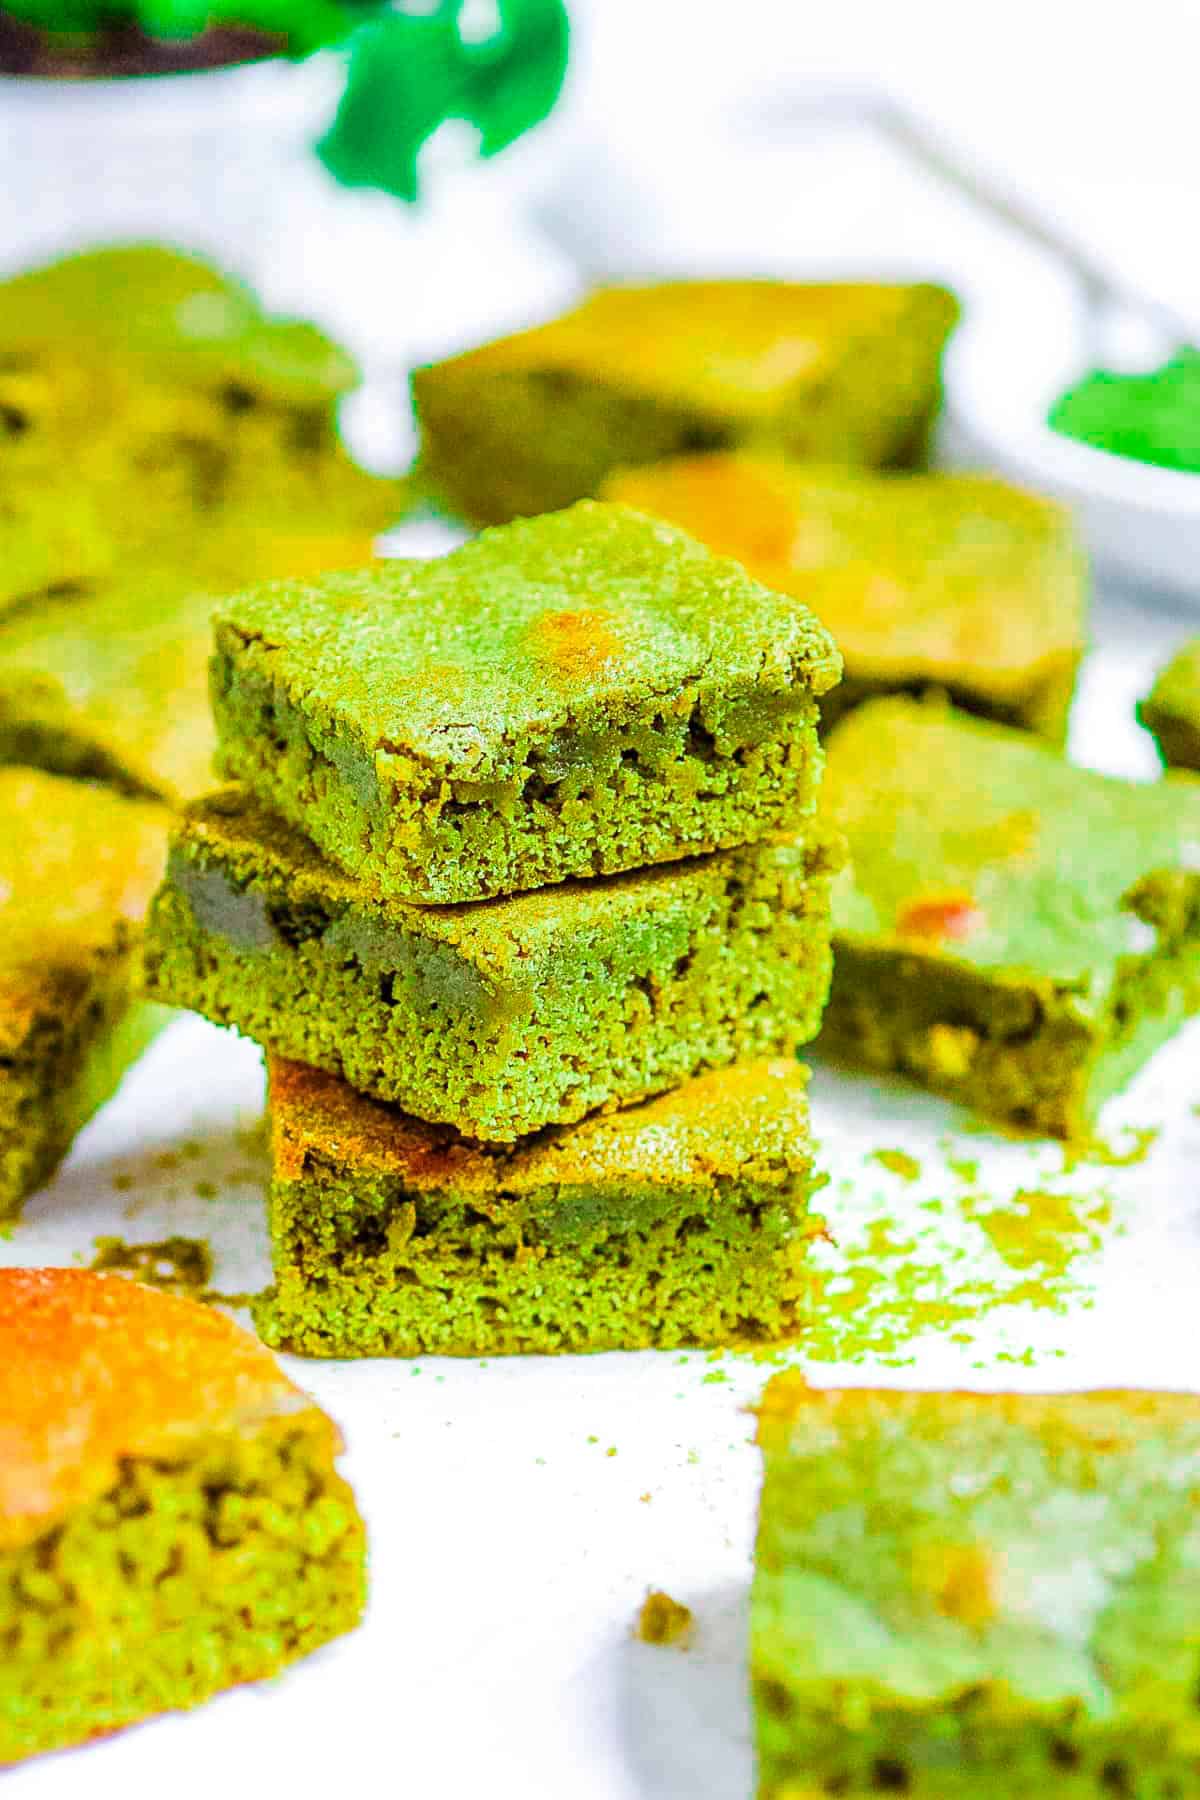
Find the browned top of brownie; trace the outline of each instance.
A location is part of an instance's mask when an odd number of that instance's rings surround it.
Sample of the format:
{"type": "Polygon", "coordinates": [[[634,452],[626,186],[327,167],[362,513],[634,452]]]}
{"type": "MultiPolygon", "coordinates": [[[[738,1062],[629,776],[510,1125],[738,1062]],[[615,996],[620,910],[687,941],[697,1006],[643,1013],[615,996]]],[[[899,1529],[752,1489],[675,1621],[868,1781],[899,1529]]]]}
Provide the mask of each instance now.
{"type": "Polygon", "coordinates": [[[311,1401],[284,1376],[268,1351],[219,1311],[118,1276],[64,1268],[32,1269],[0,1268],[0,1551],[28,1542],[65,1513],[100,1496],[115,1483],[123,1459],[187,1454],[209,1434],[244,1430],[306,1412],[321,1417],[311,1401]]]}
{"type": "Polygon", "coordinates": [[[594,1116],[568,1128],[546,1131],[514,1147],[490,1147],[469,1143],[447,1127],[430,1124],[360,1095],[337,1077],[275,1056],[269,1060],[274,1166],[279,1179],[298,1179],[312,1163],[356,1173],[388,1175],[419,1191],[445,1187],[517,1197],[538,1188],[630,1179],[668,1184],[808,1166],[807,1069],[793,1060],[758,1060],[697,1076],[673,1091],[625,1110],[594,1116]]]}

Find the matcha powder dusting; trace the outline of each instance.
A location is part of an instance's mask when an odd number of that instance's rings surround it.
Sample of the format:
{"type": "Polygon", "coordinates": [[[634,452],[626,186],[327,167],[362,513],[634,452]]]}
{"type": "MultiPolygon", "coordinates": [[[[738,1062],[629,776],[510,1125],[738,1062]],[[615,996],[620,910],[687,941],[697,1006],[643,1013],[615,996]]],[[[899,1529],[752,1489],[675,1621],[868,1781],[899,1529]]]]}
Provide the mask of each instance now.
{"type": "Polygon", "coordinates": [[[1099,449],[1145,463],[1186,472],[1200,473],[1200,350],[1183,349],[1160,368],[1136,375],[1094,369],[1060,396],[1049,413],[1049,423],[1056,431],[1099,449]]]}

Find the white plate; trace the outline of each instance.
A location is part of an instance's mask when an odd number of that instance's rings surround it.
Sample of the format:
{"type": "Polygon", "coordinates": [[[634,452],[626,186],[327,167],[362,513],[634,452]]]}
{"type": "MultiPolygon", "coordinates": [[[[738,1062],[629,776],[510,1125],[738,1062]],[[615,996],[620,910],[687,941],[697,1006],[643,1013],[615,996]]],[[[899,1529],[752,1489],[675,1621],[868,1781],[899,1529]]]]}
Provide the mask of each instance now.
{"type": "Polygon", "coordinates": [[[1092,364],[1082,305],[1032,283],[972,301],[946,358],[948,445],[955,459],[991,467],[1028,487],[1058,496],[1074,505],[1097,563],[1146,587],[1163,589],[1200,607],[1200,476],[1148,465],[1087,446],[1052,430],[1045,421],[1054,400],[1092,364]]]}

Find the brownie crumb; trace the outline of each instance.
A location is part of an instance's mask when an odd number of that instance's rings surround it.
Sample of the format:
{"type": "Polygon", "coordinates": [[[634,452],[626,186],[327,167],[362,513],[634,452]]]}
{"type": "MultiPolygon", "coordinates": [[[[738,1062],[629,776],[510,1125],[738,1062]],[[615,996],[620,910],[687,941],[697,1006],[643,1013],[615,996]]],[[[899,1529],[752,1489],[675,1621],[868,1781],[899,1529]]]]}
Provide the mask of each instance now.
{"type": "Polygon", "coordinates": [[[95,1239],[95,1254],[89,1266],[91,1272],[117,1272],[130,1275],[151,1286],[197,1298],[203,1296],[211,1281],[213,1270],[213,1257],[209,1246],[200,1240],[174,1235],[158,1241],[132,1245],[115,1236],[100,1236],[95,1239]]]}
{"type": "Polygon", "coordinates": [[[642,1642],[685,1649],[689,1647],[694,1633],[694,1618],[690,1609],[661,1590],[649,1590],[639,1612],[634,1630],[635,1637],[642,1642]]]}

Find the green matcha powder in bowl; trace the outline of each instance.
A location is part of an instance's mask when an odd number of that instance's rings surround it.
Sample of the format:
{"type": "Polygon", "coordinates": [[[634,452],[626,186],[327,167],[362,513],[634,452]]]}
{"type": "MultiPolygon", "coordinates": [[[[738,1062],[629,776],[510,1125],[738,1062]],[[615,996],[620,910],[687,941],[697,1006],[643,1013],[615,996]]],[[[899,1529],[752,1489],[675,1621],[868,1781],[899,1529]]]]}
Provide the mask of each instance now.
{"type": "Polygon", "coordinates": [[[1054,495],[1074,506],[1098,569],[1148,592],[1161,592],[1200,608],[1200,354],[1165,343],[1129,371],[1097,369],[1094,322],[1084,299],[1070,279],[1024,265],[1018,278],[968,294],[964,320],[946,360],[948,443],[955,458],[989,466],[1032,489],[1054,495]]]}

